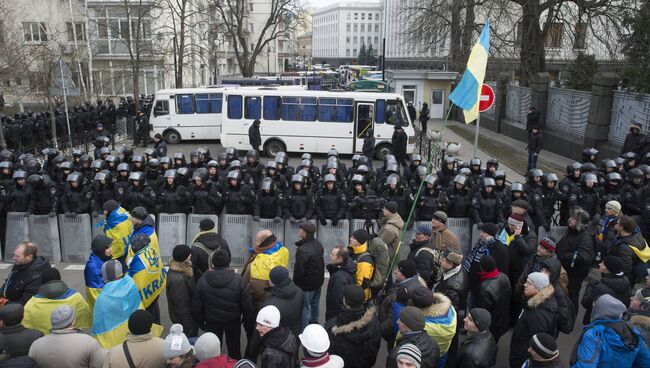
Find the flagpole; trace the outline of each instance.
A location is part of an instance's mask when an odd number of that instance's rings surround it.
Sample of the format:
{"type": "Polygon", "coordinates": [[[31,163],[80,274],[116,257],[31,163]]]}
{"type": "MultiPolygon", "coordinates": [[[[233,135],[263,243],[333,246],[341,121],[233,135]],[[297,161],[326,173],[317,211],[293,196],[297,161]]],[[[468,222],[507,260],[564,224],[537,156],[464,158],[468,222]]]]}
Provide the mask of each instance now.
{"type": "Polygon", "coordinates": [[[473,151],[473,158],[478,158],[477,155],[478,139],[479,135],[480,121],[480,114],[479,112],[476,121],[475,135],[473,151]]]}
{"type": "MultiPolygon", "coordinates": [[[[67,130],[68,130],[69,148],[72,149],[72,140],[71,135],[69,118],[67,100],[67,95],[65,83],[65,80],[63,72],[63,61],[61,58],[59,61],[60,72],[61,74],[62,88],[64,100],[64,106],[66,118],[67,130]]],[[[57,142],[54,143],[57,144],[57,142]]]]}

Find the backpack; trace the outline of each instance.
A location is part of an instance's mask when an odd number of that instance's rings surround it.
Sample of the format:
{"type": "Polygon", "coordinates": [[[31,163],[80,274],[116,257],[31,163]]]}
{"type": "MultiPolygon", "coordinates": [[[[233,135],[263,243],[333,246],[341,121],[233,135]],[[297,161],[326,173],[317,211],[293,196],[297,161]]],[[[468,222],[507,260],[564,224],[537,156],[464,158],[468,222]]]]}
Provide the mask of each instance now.
{"type": "Polygon", "coordinates": [[[214,248],[216,249],[211,249],[207,247],[202,243],[197,240],[193,244],[192,242],[192,247],[196,247],[206,252],[208,256],[208,267],[211,268],[213,267],[212,260],[212,256],[214,252],[218,249],[220,249],[220,247],[214,248]]]}
{"type": "Polygon", "coordinates": [[[372,279],[370,282],[370,288],[383,287],[386,281],[390,262],[390,256],[387,245],[385,243],[378,235],[368,242],[368,248],[367,252],[373,258],[374,264],[374,269],[372,279]]]}

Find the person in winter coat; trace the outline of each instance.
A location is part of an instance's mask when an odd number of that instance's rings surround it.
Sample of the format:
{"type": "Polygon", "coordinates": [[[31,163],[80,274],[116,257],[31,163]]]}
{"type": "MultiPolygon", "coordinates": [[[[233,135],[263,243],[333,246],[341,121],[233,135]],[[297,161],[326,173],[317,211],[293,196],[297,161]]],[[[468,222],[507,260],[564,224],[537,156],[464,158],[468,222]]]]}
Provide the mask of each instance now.
{"type": "Polygon", "coordinates": [[[296,336],[302,331],[302,316],[304,295],[302,290],[290,279],[288,269],[282,266],[277,266],[271,270],[269,277],[270,290],[271,296],[264,302],[263,307],[270,305],[277,307],[281,315],[281,319],[280,324],[290,329],[292,333],[296,336]]]}
{"type": "Polygon", "coordinates": [[[156,153],[158,158],[166,157],[167,155],[167,144],[166,142],[160,133],[156,133],[154,137],[154,149],[156,153]]]}
{"type": "Polygon", "coordinates": [[[536,252],[529,257],[524,265],[522,273],[515,285],[513,285],[514,292],[519,300],[523,300],[523,293],[524,285],[527,280],[528,273],[537,272],[541,272],[542,266],[545,261],[550,258],[555,258],[554,252],[556,247],[556,243],[553,237],[546,237],[541,239],[537,248],[536,252]]]}
{"type": "Polygon", "coordinates": [[[195,279],[198,281],[205,272],[212,266],[210,263],[211,257],[217,249],[223,249],[230,255],[230,250],[227,241],[218,234],[215,229],[216,225],[211,219],[202,219],[199,224],[200,232],[194,236],[191,247],[192,262],[192,266],[195,279]]]}
{"type": "Polygon", "coordinates": [[[393,259],[399,244],[401,231],[404,226],[404,221],[398,213],[398,207],[397,203],[393,201],[388,201],[383,208],[383,216],[379,221],[380,229],[378,235],[386,244],[390,253],[390,259],[393,259]]]}
{"type": "Polygon", "coordinates": [[[579,208],[573,208],[568,223],[567,234],[557,243],[556,254],[568,276],[569,285],[568,283],[569,296],[573,304],[577,309],[581,287],[583,282],[590,270],[594,260],[594,252],[595,242],[594,237],[587,228],[589,221],[589,214],[579,208]]]}
{"type": "Polygon", "coordinates": [[[330,276],[327,288],[325,320],[329,320],[337,315],[344,310],[343,299],[343,288],[348,285],[356,285],[356,263],[350,258],[348,248],[344,246],[335,246],[330,254],[330,262],[327,266],[327,270],[330,276]]]}
{"type": "Polygon", "coordinates": [[[558,329],[562,332],[568,335],[572,332],[574,327],[578,306],[574,306],[570,299],[567,286],[568,284],[568,279],[565,271],[563,271],[560,261],[556,258],[549,258],[543,262],[540,272],[548,275],[550,284],[554,286],[554,295],[558,304],[558,329]]]}
{"type": "Polygon", "coordinates": [[[408,306],[403,309],[399,315],[398,323],[398,329],[401,334],[401,338],[397,340],[395,345],[388,355],[386,363],[387,368],[397,368],[397,355],[401,347],[407,344],[413,344],[421,351],[421,367],[436,367],[440,357],[440,350],[436,341],[424,331],[425,327],[425,318],[422,312],[417,307],[408,306]]]}
{"type": "Polygon", "coordinates": [[[428,106],[426,102],[422,104],[422,108],[420,111],[419,120],[421,124],[422,131],[425,135],[427,131],[427,124],[430,117],[430,112],[428,106]]]}
{"type": "Polygon", "coordinates": [[[161,352],[163,350],[164,340],[152,334],[151,329],[154,322],[154,318],[152,314],[144,310],[136,310],[129,318],[128,324],[129,330],[126,340],[123,344],[118,345],[109,350],[104,363],[103,368],[117,368],[128,367],[127,351],[136,367],[162,367],[166,365],[166,361],[161,352]]]}
{"type": "Polygon", "coordinates": [[[406,158],[407,144],[408,139],[407,135],[402,127],[398,121],[394,126],[394,132],[391,139],[391,152],[395,157],[397,161],[402,168],[407,166],[406,158]]]}
{"type": "Polygon", "coordinates": [[[199,337],[194,344],[194,348],[196,355],[196,359],[199,363],[194,366],[196,368],[229,368],[234,367],[238,360],[231,359],[227,354],[221,354],[221,343],[219,338],[214,334],[210,332],[206,332],[199,337]]]}
{"type": "Polygon", "coordinates": [[[301,368],[321,367],[324,368],[344,368],[344,362],[342,358],[336,355],[330,354],[328,352],[330,345],[329,337],[326,330],[320,324],[311,324],[304,329],[303,333],[298,336],[303,348],[304,357],[300,364],[301,368]]]}
{"type": "Polygon", "coordinates": [[[296,243],[297,250],[295,256],[295,263],[293,275],[293,282],[303,291],[302,329],[312,323],[318,323],[321,289],[324,282],[324,249],[320,242],[313,237],[316,232],[316,225],[310,222],[303,222],[299,224],[299,236],[300,240],[296,243]]]}
{"type": "Polygon", "coordinates": [[[647,138],[642,132],[641,126],[637,123],[632,123],[629,128],[629,132],[626,136],[621,152],[622,155],[628,152],[633,152],[639,155],[643,152],[644,148],[647,144],[647,138]]]}
{"type": "Polygon", "coordinates": [[[37,293],[41,285],[41,276],[44,271],[51,268],[50,263],[43,257],[37,255],[38,247],[33,243],[25,241],[18,244],[14,252],[13,259],[14,264],[2,288],[2,298],[6,299],[10,302],[17,302],[24,305],[31,297],[37,293]]]}
{"type": "Polygon", "coordinates": [[[107,353],[106,350],[102,349],[96,340],[75,327],[75,313],[73,308],[68,305],[63,305],[54,310],[51,315],[52,333],[33,342],[29,350],[28,356],[34,360],[41,368],[102,368],[107,353]]]}
{"type": "Polygon", "coordinates": [[[442,211],[436,211],[431,221],[431,246],[436,250],[443,251],[449,248],[456,249],[462,249],[461,244],[456,234],[448,228],[446,224],[448,219],[447,214],[442,211]]]}
{"type": "MultiPolygon", "coordinates": [[[[129,240],[132,244],[132,241],[137,235],[142,234],[150,238],[150,246],[160,254],[159,240],[156,231],[156,226],[154,218],[148,214],[147,210],[143,207],[135,207],[131,212],[131,221],[133,224],[133,230],[129,237],[129,240]]],[[[133,247],[129,246],[126,258],[127,264],[133,258],[134,254],[133,247]]]]}
{"type": "Polygon", "coordinates": [[[366,300],[369,300],[371,296],[371,292],[370,283],[373,277],[375,266],[375,261],[371,254],[368,251],[368,244],[370,240],[370,236],[365,229],[357,229],[351,234],[349,246],[351,253],[351,257],[356,264],[356,284],[363,288],[366,296],[366,300]]]}
{"type": "Polygon", "coordinates": [[[409,296],[412,304],[421,311],[425,318],[425,332],[435,340],[440,350],[440,358],[435,366],[444,367],[448,360],[448,352],[456,333],[457,321],[457,314],[450,301],[445,295],[438,293],[432,293],[431,290],[423,286],[415,289],[409,292],[409,296]]]}
{"type": "Polygon", "coordinates": [[[177,323],[183,325],[183,329],[189,337],[198,336],[198,328],[192,317],[192,299],[196,285],[194,278],[192,267],[191,252],[190,248],[184,244],[175,246],[172,253],[173,257],[169,262],[169,269],[167,273],[166,292],[170,319],[173,324],[177,323]]]}
{"type": "Polygon", "coordinates": [[[638,328],[642,336],[646,342],[650,341],[650,287],[646,287],[637,290],[634,295],[630,299],[630,305],[627,311],[626,311],[623,319],[628,321],[638,328]]]}
{"type": "Polygon", "coordinates": [[[4,366],[9,367],[12,360],[16,363],[25,359],[33,342],[42,337],[43,333],[34,329],[27,328],[21,323],[23,319],[24,309],[22,305],[18,303],[11,303],[4,306],[0,309],[0,350],[8,358],[0,363],[0,367],[4,366]]]}
{"type": "Polygon", "coordinates": [[[482,272],[480,263],[482,256],[489,255],[495,260],[496,268],[507,277],[509,265],[508,256],[508,248],[495,237],[498,231],[497,225],[491,223],[484,223],[479,228],[479,239],[470,251],[463,261],[462,267],[467,272],[469,277],[470,293],[477,294],[479,285],[481,281],[480,272],[482,272]]]}
{"type": "Polygon", "coordinates": [[[261,123],[259,119],[255,119],[253,123],[251,125],[248,131],[249,142],[252,147],[255,151],[259,152],[262,141],[261,143],[260,125],[261,123]]]}
{"type": "Polygon", "coordinates": [[[257,356],[261,353],[261,362],[260,366],[266,368],[284,368],[294,366],[297,359],[298,349],[298,345],[297,340],[289,328],[280,325],[281,319],[281,312],[272,304],[261,309],[258,314],[256,320],[256,337],[259,337],[260,342],[258,346],[247,354],[247,358],[253,361],[257,361],[257,356]]]}
{"type": "Polygon", "coordinates": [[[528,144],[526,148],[528,152],[528,160],[527,171],[529,171],[536,168],[538,156],[543,146],[543,139],[542,134],[539,127],[533,126],[528,138],[528,144]]]}
{"type": "Polygon", "coordinates": [[[423,224],[418,226],[415,232],[415,237],[409,246],[410,250],[407,259],[415,262],[417,267],[418,274],[428,285],[432,285],[436,277],[432,277],[434,270],[438,270],[437,261],[439,257],[439,253],[431,248],[431,227],[423,224]]]}
{"type": "Polygon", "coordinates": [[[483,308],[489,312],[492,318],[492,322],[490,326],[490,330],[496,341],[509,330],[509,326],[511,287],[506,275],[500,272],[496,266],[495,259],[489,255],[483,255],[480,261],[480,270],[478,274],[479,280],[479,286],[470,303],[469,307],[483,308]]]}
{"type": "Polygon", "coordinates": [[[249,249],[249,258],[246,263],[242,272],[243,277],[246,282],[255,306],[255,310],[259,310],[266,299],[270,298],[270,293],[265,289],[268,285],[270,271],[277,266],[289,267],[289,252],[287,248],[283,246],[282,242],[278,241],[270,230],[261,230],[256,234],[255,245],[249,249]]]}
{"type": "Polygon", "coordinates": [[[618,234],[612,245],[608,251],[608,255],[618,256],[623,262],[623,272],[628,278],[632,286],[639,280],[643,279],[647,274],[647,265],[639,256],[640,252],[648,250],[644,249],[648,246],[637,226],[635,220],[628,216],[620,216],[615,225],[614,228],[618,234]]]}
{"type": "Polygon", "coordinates": [[[450,361],[451,363],[450,368],[488,368],[492,367],[496,364],[497,352],[498,348],[495,340],[490,331],[491,321],[491,317],[489,312],[482,308],[475,308],[469,310],[464,320],[464,328],[470,337],[463,341],[459,349],[456,359],[450,361]]]}
{"type": "Polygon", "coordinates": [[[194,349],[190,344],[188,339],[183,332],[182,324],[175,324],[170,327],[170,334],[165,339],[163,345],[162,352],[167,364],[167,368],[189,368],[193,367],[195,356],[194,349]]]}
{"type": "Polygon", "coordinates": [[[600,368],[611,367],[650,367],[650,349],[638,330],[630,324],[621,319],[625,310],[625,305],[611,295],[605,294],[595,301],[591,316],[591,324],[583,327],[583,334],[577,341],[571,359],[571,368],[596,367],[600,368]]]}
{"type": "Polygon", "coordinates": [[[524,288],[524,294],[528,299],[513,331],[510,344],[510,354],[509,359],[511,368],[520,368],[526,359],[530,340],[535,334],[543,332],[547,333],[555,337],[558,335],[558,325],[557,321],[558,305],[554,295],[554,288],[550,283],[548,276],[542,273],[534,272],[529,275],[524,288]]]}
{"type": "Polygon", "coordinates": [[[216,249],[212,256],[212,266],[197,283],[192,300],[192,315],[201,330],[214,333],[221,341],[224,333],[228,347],[228,355],[234,359],[241,359],[241,348],[240,344],[241,324],[243,323],[248,336],[252,336],[254,328],[254,310],[252,297],[243,278],[230,267],[230,253],[222,249],[216,249]]]}
{"type": "Polygon", "coordinates": [[[546,333],[537,333],[531,338],[528,350],[530,357],[522,366],[524,368],[533,368],[537,367],[554,368],[563,368],[564,366],[559,356],[559,352],[557,344],[554,337],[546,333]]]}
{"type": "Polygon", "coordinates": [[[605,294],[609,294],[619,300],[627,307],[629,306],[632,293],[628,279],[623,273],[623,261],[619,258],[615,256],[606,256],[600,264],[598,269],[601,273],[601,279],[594,281],[587,285],[585,292],[581,301],[582,306],[585,308],[585,314],[583,320],[583,325],[588,325],[591,320],[591,312],[595,301],[601,296],[605,294]]]}
{"type": "Polygon", "coordinates": [[[375,141],[373,129],[369,129],[366,133],[363,143],[362,151],[364,156],[368,157],[368,167],[371,171],[373,168],[373,160],[375,156],[375,141]]]}
{"type": "Polygon", "coordinates": [[[92,311],[96,299],[104,285],[104,280],[101,273],[102,264],[112,259],[111,250],[112,239],[103,234],[98,234],[92,241],[91,247],[92,251],[88,259],[84,269],[84,276],[86,288],[86,299],[92,311]]]}

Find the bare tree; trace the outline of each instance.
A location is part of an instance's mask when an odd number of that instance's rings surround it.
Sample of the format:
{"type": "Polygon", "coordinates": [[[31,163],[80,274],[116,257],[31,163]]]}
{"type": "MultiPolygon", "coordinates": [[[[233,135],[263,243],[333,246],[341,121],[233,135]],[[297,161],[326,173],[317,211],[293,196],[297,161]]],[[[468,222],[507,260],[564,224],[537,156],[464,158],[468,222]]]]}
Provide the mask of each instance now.
{"type": "Polygon", "coordinates": [[[267,49],[272,41],[290,32],[295,32],[303,20],[304,7],[300,0],[269,0],[267,4],[257,4],[257,6],[268,6],[268,16],[263,20],[255,25],[259,32],[253,32],[250,28],[250,13],[253,2],[249,0],[211,0],[212,6],[215,10],[221,24],[222,31],[230,41],[242,75],[248,77],[254,75],[256,60],[260,53],[267,49]]]}

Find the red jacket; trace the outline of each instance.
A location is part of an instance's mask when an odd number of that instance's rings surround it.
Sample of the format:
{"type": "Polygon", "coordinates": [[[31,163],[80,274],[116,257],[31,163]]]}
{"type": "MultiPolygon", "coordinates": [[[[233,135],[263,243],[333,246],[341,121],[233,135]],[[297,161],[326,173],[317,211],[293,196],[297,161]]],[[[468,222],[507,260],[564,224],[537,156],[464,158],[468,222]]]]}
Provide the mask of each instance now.
{"type": "Polygon", "coordinates": [[[195,366],[195,368],[232,368],[237,362],[237,360],[230,359],[226,354],[225,354],[206,360],[202,361],[195,366]]]}

